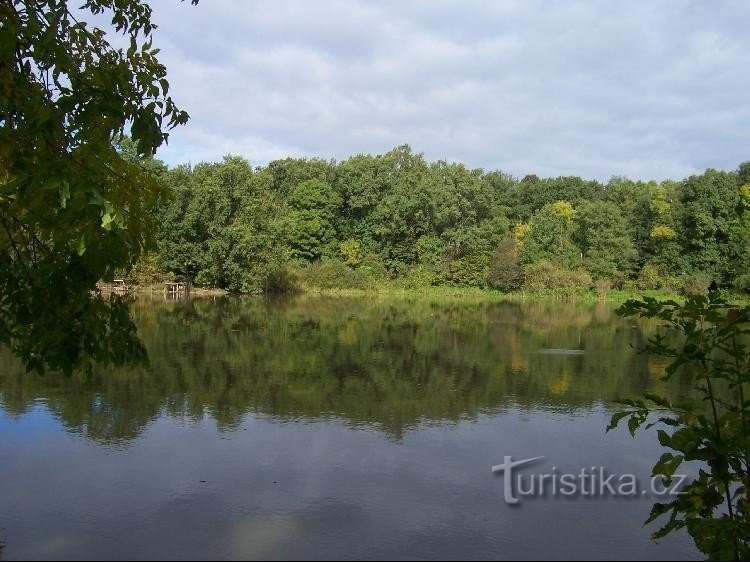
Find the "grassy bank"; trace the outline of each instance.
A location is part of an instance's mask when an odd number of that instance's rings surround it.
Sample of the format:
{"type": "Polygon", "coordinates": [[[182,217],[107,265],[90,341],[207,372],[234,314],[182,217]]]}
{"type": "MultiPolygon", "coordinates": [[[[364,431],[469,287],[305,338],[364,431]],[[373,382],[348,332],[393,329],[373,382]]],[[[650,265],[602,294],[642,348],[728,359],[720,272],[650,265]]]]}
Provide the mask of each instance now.
{"type": "MultiPolygon", "coordinates": [[[[611,291],[604,295],[600,295],[593,291],[582,291],[566,294],[549,291],[503,293],[496,290],[465,287],[450,287],[434,286],[419,288],[407,288],[381,285],[365,289],[304,287],[289,295],[313,295],[330,297],[367,298],[423,299],[441,301],[486,302],[519,301],[534,300],[549,301],[602,302],[617,304],[623,303],[629,299],[647,296],[662,300],[671,299],[680,302],[685,301],[683,296],[655,291],[634,292],[622,291],[611,291]]],[[[219,289],[193,287],[190,292],[191,297],[243,296],[219,289]]],[[[164,293],[162,287],[153,286],[149,287],[136,287],[135,292],[140,295],[164,293]]]]}
{"type": "Polygon", "coordinates": [[[306,287],[301,289],[300,293],[333,296],[364,297],[376,295],[378,296],[441,299],[497,302],[502,301],[549,300],[563,301],[568,300],[586,302],[610,302],[616,304],[623,303],[629,299],[647,296],[663,300],[672,299],[680,302],[684,300],[682,296],[660,291],[644,291],[640,292],[611,290],[604,294],[599,294],[592,290],[579,291],[571,293],[567,293],[551,291],[521,291],[509,293],[503,293],[497,290],[466,287],[433,286],[418,288],[407,288],[383,285],[365,289],[346,289],[306,287]]]}
{"type": "MultiPolygon", "coordinates": [[[[572,292],[548,290],[542,291],[521,291],[506,293],[493,289],[485,288],[446,286],[405,287],[392,283],[382,282],[363,288],[323,288],[306,285],[299,285],[289,294],[340,297],[424,299],[439,301],[487,302],[538,300],[549,301],[602,302],[618,305],[635,298],[651,297],[661,300],[673,300],[683,303],[685,296],[659,290],[634,291],[612,290],[600,294],[593,290],[583,290],[572,292]]],[[[192,297],[215,297],[234,295],[226,290],[214,288],[192,287],[190,293],[192,297]]],[[[134,290],[137,295],[155,295],[164,293],[164,284],[134,286],[134,290]]],[[[746,295],[726,294],[727,299],[738,304],[750,302],[746,295]]]]}
{"type": "MultiPolygon", "coordinates": [[[[164,284],[133,285],[132,288],[135,293],[139,295],[152,295],[161,294],[165,292],[164,284]]],[[[225,296],[230,295],[230,292],[223,289],[213,288],[197,287],[193,286],[190,290],[192,296],[225,296]]]]}

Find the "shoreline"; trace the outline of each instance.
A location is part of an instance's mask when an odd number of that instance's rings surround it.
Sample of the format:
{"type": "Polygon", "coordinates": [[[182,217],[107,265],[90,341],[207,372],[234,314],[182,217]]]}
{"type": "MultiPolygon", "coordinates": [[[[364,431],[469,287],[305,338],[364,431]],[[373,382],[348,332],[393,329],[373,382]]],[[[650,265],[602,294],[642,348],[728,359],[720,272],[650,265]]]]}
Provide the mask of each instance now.
{"type": "MultiPolygon", "coordinates": [[[[223,289],[194,287],[190,291],[190,296],[195,298],[214,297],[252,297],[281,298],[308,295],[329,297],[356,298],[374,297],[383,298],[394,298],[435,299],[470,302],[514,302],[531,300],[621,304],[630,299],[649,297],[664,300],[684,301],[684,296],[655,290],[647,291],[631,291],[613,290],[600,294],[593,290],[570,293],[546,291],[503,293],[497,290],[462,287],[433,286],[421,288],[407,288],[388,286],[377,286],[365,289],[301,287],[298,291],[279,294],[267,293],[249,294],[233,293],[223,289]]],[[[164,292],[160,285],[133,286],[133,294],[137,296],[152,295],[164,292]]],[[[727,299],[738,304],[749,302],[748,297],[729,293],[727,299]]]]}

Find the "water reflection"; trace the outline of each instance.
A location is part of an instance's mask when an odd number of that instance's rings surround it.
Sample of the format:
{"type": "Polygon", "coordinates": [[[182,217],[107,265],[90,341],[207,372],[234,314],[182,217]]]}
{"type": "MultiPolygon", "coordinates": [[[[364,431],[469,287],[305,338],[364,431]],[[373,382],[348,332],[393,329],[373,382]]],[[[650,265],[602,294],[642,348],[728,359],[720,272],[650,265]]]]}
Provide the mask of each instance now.
{"type": "MultiPolygon", "coordinates": [[[[654,327],[618,318],[610,306],[540,302],[476,304],[378,299],[301,297],[293,299],[194,299],[166,304],[158,298],[138,300],[132,307],[140,334],[147,346],[151,362],[150,370],[99,370],[92,376],[78,375],[71,380],[53,373],[44,377],[28,376],[6,353],[0,357],[0,404],[7,413],[20,416],[40,400],[69,428],[100,442],[125,441],[135,438],[149,422],[161,415],[199,419],[207,412],[223,428],[236,428],[245,413],[252,412],[285,418],[341,418],[351,424],[372,424],[396,439],[421,422],[459,419],[511,407],[575,412],[656,386],[665,363],[657,358],[646,358],[633,353],[654,327]]],[[[672,395],[688,393],[688,387],[676,380],[669,389],[658,389],[672,395]]]]}
{"type": "Polygon", "coordinates": [[[611,400],[655,388],[675,399],[690,392],[686,381],[657,382],[665,364],[633,351],[656,327],[617,318],[608,306],[544,303],[483,303],[304,297],[283,300],[235,299],[164,301],[159,297],[132,305],[139,331],[150,352],[151,369],[99,371],[90,376],[27,375],[4,351],[0,358],[0,538],[7,540],[6,559],[591,559],[695,559],[696,552],[684,534],[655,545],[642,525],[650,509],[650,499],[529,499],[518,510],[503,504],[502,483],[489,470],[507,455],[522,458],[541,456],[564,473],[576,473],[584,466],[603,466],[646,479],[661,447],[651,435],[634,442],[625,430],[604,435],[611,400]]]}

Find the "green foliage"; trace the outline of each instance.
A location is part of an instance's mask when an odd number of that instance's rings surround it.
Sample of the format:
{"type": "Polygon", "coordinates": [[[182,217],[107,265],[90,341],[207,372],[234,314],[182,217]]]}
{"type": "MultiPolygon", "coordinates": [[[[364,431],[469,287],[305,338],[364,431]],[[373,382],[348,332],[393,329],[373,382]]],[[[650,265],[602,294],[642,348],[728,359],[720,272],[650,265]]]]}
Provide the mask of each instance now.
{"type": "Polygon", "coordinates": [[[338,218],[338,223],[340,234],[343,238],[357,239],[367,250],[373,250],[376,244],[374,240],[376,227],[373,211],[379,204],[382,197],[393,181],[388,160],[383,156],[357,155],[342,162],[336,167],[332,184],[343,199],[343,205],[341,214],[338,218]]]}
{"type": "MultiPolygon", "coordinates": [[[[629,236],[636,250],[638,257],[636,267],[640,268],[653,257],[653,242],[649,235],[654,225],[663,223],[666,219],[654,215],[652,202],[654,197],[658,197],[663,191],[671,201],[671,185],[660,185],[655,182],[632,181],[621,177],[614,177],[608,182],[602,200],[615,204],[620,211],[626,223],[629,236]]],[[[674,212],[673,206],[669,215],[674,212]]]]}
{"type": "Polygon", "coordinates": [[[574,208],[586,201],[597,200],[603,196],[603,186],[597,182],[583,180],[578,177],[564,177],[541,179],[534,175],[529,175],[522,180],[505,186],[505,196],[502,204],[510,208],[511,212],[508,216],[515,221],[525,222],[529,220],[533,214],[545,206],[561,201],[567,202],[574,208]]]}
{"type": "Polygon", "coordinates": [[[741,186],[740,188],[741,202],[742,206],[746,209],[750,209],[750,182],[741,186]]]}
{"type": "Polygon", "coordinates": [[[373,225],[373,238],[386,265],[391,272],[397,274],[417,262],[416,243],[421,237],[437,234],[432,227],[434,223],[436,199],[435,194],[431,192],[425,179],[428,173],[428,167],[422,156],[413,154],[408,146],[402,146],[384,155],[390,187],[372,213],[373,225]]]}
{"type": "Polygon", "coordinates": [[[418,264],[427,266],[436,271],[443,267],[445,262],[447,249],[445,239],[436,235],[426,235],[419,238],[414,245],[416,260],[418,264]]]}
{"type": "Polygon", "coordinates": [[[553,261],[565,268],[572,268],[581,264],[580,250],[575,244],[573,238],[575,226],[574,224],[575,212],[572,206],[566,201],[559,201],[547,204],[534,214],[529,224],[528,232],[523,236],[521,248],[521,262],[526,266],[546,261],[553,261]]]}
{"type": "Polygon", "coordinates": [[[619,274],[629,276],[637,259],[637,254],[627,230],[627,225],[620,211],[615,204],[602,201],[596,201],[582,204],[576,214],[577,231],[575,236],[577,243],[584,255],[584,266],[594,279],[613,279],[619,274]]]}
{"type": "Polygon", "coordinates": [[[379,255],[370,252],[364,256],[360,265],[359,269],[375,282],[383,281],[389,278],[389,273],[383,261],[379,255]]]}
{"type": "Polygon", "coordinates": [[[688,296],[705,294],[707,292],[712,281],[710,275],[703,273],[697,273],[690,275],[686,275],[680,278],[680,287],[681,293],[688,296]]]}
{"type": "Polygon", "coordinates": [[[405,272],[403,276],[398,279],[397,286],[406,289],[425,289],[434,286],[439,285],[445,272],[434,267],[429,264],[420,263],[408,268],[405,272]]]}
{"type": "Polygon", "coordinates": [[[683,254],[686,260],[686,273],[705,272],[718,281],[726,282],[732,259],[731,247],[729,243],[732,223],[737,216],[737,211],[740,206],[740,194],[737,177],[733,174],[708,169],[704,175],[691,177],[684,182],[680,195],[681,202],[683,209],[681,217],[681,243],[683,254]]]}
{"type": "Polygon", "coordinates": [[[15,0],[0,4],[0,239],[0,342],[9,344],[30,368],[72,370],[94,357],[117,364],[145,355],[135,339],[118,351],[129,331],[119,332],[120,313],[93,313],[122,305],[102,299],[94,291],[97,281],[125,272],[140,284],[168,275],[238,292],[258,292],[277,284],[267,281],[292,258],[308,262],[342,260],[371,280],[393,279],[402,284],[411,275],[415,286],[438,284],[471,287],[515,287],[519,281],[513,260],[492,258],[514,223],[519,262],[531,272],[531,285],[568,291],[588,285],[581,268],[596,280],[672,288],[676,276],[688,276],[685,291],[703,290],[702,273],[721,286],[745,290],[750,261],[750,163],[742,163],[736,172],[709,171],[681,182],[637,182],[615,177],[606,185],[572,176],[544,179],[530,173],[520,181],[504,172],[473,170],[456,163],[428,162],[406,144],[381,155],[356,155],[342,162],[287,158],[254,170],[243,158],[227,157],[224,162],[168,169],[152,157],[172,129],[189,118],[170,98],[166,72],[152,44],[151,9],[142,1],[86,0],[82,10],[110,16],[114,28],[125,36],[125,48],[111,47],[104,31],[75,19],[64,0],[32,3],[15,0]],[[151,255],[139,261],[139,255],[157,249],[158,261],[151,255]],[[661,275],[644,275],[651,264],[661,275]]]}
{"type": "Polygon", "coordinates": [[[65,0],[34,2],[16,0],[0,3],[0,286],[0,342],[8,344],[30,369],[60,369],[68,373],[95,360],[104,364],[144,359],[145,355],[122,302],[105,300],[93,292],[99,279],[112,277],[116,268],[129,269],[143,250],[150,248],[156,219],[153,211],[164,193],[148,170],[122,156],[113,145],[129,130],[136,154],[150,156],[167,140],[169,128],[186,123],[188,116],[169,98],[165,67],[159,63],[152,39],[151,9],[141,1],[86,0],[81,8],[89,13],[110,15],[113,27],[125,37],[127,48],[113,48],[104,31],[76,19],[65,0]]]}
{"type": "Polygon", "coordinates": [[[372,280],[365,270],[356,270],[337,260],[325,260],[327,261],[314,262],[298,270],[297,274],[301,284],[306,287],[312,289],[367,289],[372,287],[372,280]]]}
{"type": "Polygon", "coordinates": [[[659,266],[650,262],[644,266],[641,271],[637,280],[637,288],[641,290],[664,290],[670,292],[678,292],[681,288],[680,279],[665,274],[659,266]]]}
{"type": "Polygon", "coordinates": [[[311,261],[318,260],[323,257],[335,257],[338,253],[335,220],[343,200],[328,183],[315,179],[311,179],[298,184],[293,190],[288,200],[289,209],[288,220],[289,240],[293,256],[311,261]]]}
{"type": "Polygon", "coordinates": [[[177,276],[242,293],[262,290],[263,280],[289,258],[302,263],[339,260],[377,282],[391,282],[400,287],[420,288],[437,285],[515,290],[521,287],[523,275],[508,246],[494,259],[502,240],[513,237],[518,264],[532,272],[531,286],[567,294],[596,284],[604,296],[604,287],[656,289],[672,292],[704,291],[713,279],[724,287],[736,286],[750,266],[750,212],[739,203],[727,225],[727,242],[719,246],[725,257],[720,273],[704,283],[694,258],[684,252],[685,220],[688,196],[684,191],[689,182],[706,182],[707,189],[725,188],[724,181],[734,181],[733,192],[738,201],[744,196],[736,176],[712,172],[686,182],[637,182],[615,177],[606,186],[578,178],[528,179],[525,183],[500,172],[487,173],[440,161],[432,164],[405,145],[379,156],[358,155],[341,162],[288,158],[254,170],[244,160],[229,156],[224,162],[160,171],[157,163],[133,161],[161,176],[171,189],[171,199],[159,211],[161,227],[159,256],[162,265],[177,276]],[[240,209],[256,221],[254,228],[239,223],[240,209]],[[239,279],[247,268],[252,271],[244,281],[239,279]],[[251,237],[260,241],[253,249],[251,237]]]}
{"type": "Polygon", "coordinates": [[[521,266],[517,244],[514,238],[509,237],[502,240],[498,246],[493,256],[489,275],[487,280],[489,285],[504,292],[510,292],[521,288],[524,279],[523,270],[521,266]]]}
{"type": "Polygon", "coordinates": [[[268,294],[274,294],[278,295],[287,294],[293,294],[299,292],[300,288],[300,281],[296,270],[287,265],[284,265],[270,272],[265,279],[264,288],[264,292],[268,294]]]}
{"type": "Polygon", "coordinates": [[[503,215],[482,221],[479,225],[461,229],[453,229],[444,233],[442,237],[444,241],[444,261],[443,282],[452,285],[475,287],[486,287],[490,273],[493,254],[503,237],[507,235],[509,224],[503,215]]]}
{"type": "Polygon", "coordinates": [[[348,239],[340,243],[339,247],[341,255],[345,263],[351,267],[356,267],[362,262],[362,249],[359,241],[352,239],[348,239]]]}
{"type": "Polygon", "coordinates": [[[667,241],[676,239],[677,235],[674,229],[668,226],[664,225],[657,225],[652,228],[650,233],[650,237],[655,240],[662,241],[667,241]]]}
{"type": "Polygon", "coordinates": [[[323,183],[331,183],[334,177],[334,170],[333,163],[319,159],[302,159],[287,158],[270,162],[266,168],[270,181],[269,188],[282,197],[289,197],[299,184],[311,180],[316,180],[323,183]]]}
{"type": "Polygon", "coordinates": [[[746,294],[750,294],[750,273],[747,273],[736,278],[734,285],[735,289],[746,294]]]}
{"type": "Polygon", "coordinates": [[[645,399],[622,401],[627,408],[613,415],[609,430],[628,418],[628,428],[633,435],[641,427],[660,426],[658,437],[662,446],[672,451],[664,453],[654,466],[653,473],[669,484],[677,470],[685,462],[697,462],[700,467],[699,475],[683,488],[682,493],[669,503],[655,503],[648,522],[667,517],[666,522],[653,536],[659,538],[685,527],[698,548],[712,560],[747,560],[750,556],[750,404],[747,393],[750,388],[750,352],[747,343],[750,332],[750,307],[734,308],[716,294],[705,296],[690,296],[683,306],[671,301],[661,302],[651,298],[629,301],[618,311],[623,315],[659,319],[668,331],[649,340],[645,352],[672,359],[663,377],[666,382],[678,372],[688,371],[695,379],[703,404],[678,404],[656,394],[646,394],[645,399]],[[674,334],[681,336],[675,343],[674,334]]]}
{"type": "Polygon", "coordinates": [[[153,252],[149,252],[141,255],[130,270],[126,272],[123,276],[126,281],[129,285],[134,285],[145,286],[161,283],[168,279],[169,275],[160,265],[158,253],[153,252]]]}
{"type": "Polygon", "coordinates": [[[737,174],[738,176],[739,184],[742,185],[750,184],[750,162],[745,162],[740,164],[738,168],[737,174]]]}
{"type": "MultiPolygon", "coordinates": [[[[647,264],[641,271],[636,283],[636,289],[640,291],[652,291],[656,290],[667,289],[665,285],[665,279],[658,266],[651,264],[647,264]]],[[[675,287],[678,287],[678,280],[675,279],[675,287]]]]}
{"type": "MultiPolygon", "coordinates": [[[[730,226],[729,243],[729,250],[730,260],[727,270],[727,276],[731,279],[732,285],[737,286],[750,270],[750,185],[746,185],[742,187],[747,189],[748,194],[747,203],[743,203],[741,213],[733,220],[730,226]]],[[[743,201],[746,196],[743,194],[743,201]]]]}
{"type": "Polygon", "coordinates": [[[555,291],[567,295],[571,295],[577,292],[587,290],[591,288],[593,283],[591,277],[584,271],[578,270],[574,271],[562,268],[551,262],[543,261],[525,268],[525,279],[523,287],[527,290],[532,291],[555,291]]]}
{"type": "Polygon", "coordinates": [[[269,178],[266,174],[254,173],[248,162],[242,158],[227,156],[221,164],[200,164],[193,169],[180,167],[170,171],[165,179],[172,189],[172,197],[160,210],[159,250],[162,266],[177,277],[194,280],[196,284],[217,287],[240,293],[256,293],[262,291],[268,276],[286,261],[289,251],[285,242],[284,207],[277,196],[268,189],[269,178]]]}
{"type": "Polygon", "coordinates": [[[265,193],[248,193],[242,199],[241,205],[233,221],[219,238],[223,251],[218,278],[225,281],[219,285],[237,293],[259,293],[263,291],[270,272],[281,270],[287,256],[282,235],[282,220],[273,195],[265,193]]]}

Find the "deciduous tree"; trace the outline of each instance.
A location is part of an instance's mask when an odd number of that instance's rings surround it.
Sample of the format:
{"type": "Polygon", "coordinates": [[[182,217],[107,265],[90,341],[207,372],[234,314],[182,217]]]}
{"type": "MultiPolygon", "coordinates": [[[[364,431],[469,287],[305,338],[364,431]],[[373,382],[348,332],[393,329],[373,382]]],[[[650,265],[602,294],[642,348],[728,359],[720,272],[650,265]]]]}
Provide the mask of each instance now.
{"type": "Polygon", "coordinates": [[[113,29],[125,35],[128,45],[120,49],[109,44],[105,31],[81,21],[65,0],[8,0],[0,3],[0,254],[0,342],[8,344],[30,369],[56,368],[68,372],[90,361],[118,364],[145,356],[123,303],[106,300],[94,293],[97,281],[111,276],[117,268],[128,268],[151,242],[155,218],[153,211],[164,192],[145,170],[121,157],[112,144],[124,133],[129,133],[139,154],[150,155],[167,140],[169,128],[186,123],[188,117],[170,98],[165,66],[159,63],[151,38],[154,27],[149,6],[140,0],[84,0],[82,10],[111,17],[113,29]]]}

